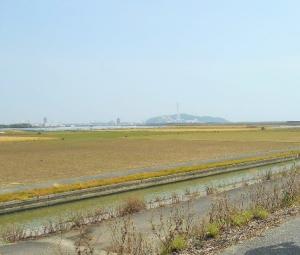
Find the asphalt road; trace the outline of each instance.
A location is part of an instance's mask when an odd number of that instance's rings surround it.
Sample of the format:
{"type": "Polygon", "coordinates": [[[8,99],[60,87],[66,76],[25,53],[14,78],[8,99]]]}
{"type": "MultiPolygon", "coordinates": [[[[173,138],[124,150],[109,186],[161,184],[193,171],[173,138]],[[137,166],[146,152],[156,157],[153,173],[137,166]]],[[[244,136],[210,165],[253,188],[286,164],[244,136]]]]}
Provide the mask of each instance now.
{"type": "Polygon", "coordinates": [[[246,241],[240,244],[228,248],[224,251],[223,251],[218,255],[282,255],[300,255],[300,216],[296,217],[298,218],[293,218],[278,227],[270,229],[265,232],[263,236],[254,238],[246,241]]]}

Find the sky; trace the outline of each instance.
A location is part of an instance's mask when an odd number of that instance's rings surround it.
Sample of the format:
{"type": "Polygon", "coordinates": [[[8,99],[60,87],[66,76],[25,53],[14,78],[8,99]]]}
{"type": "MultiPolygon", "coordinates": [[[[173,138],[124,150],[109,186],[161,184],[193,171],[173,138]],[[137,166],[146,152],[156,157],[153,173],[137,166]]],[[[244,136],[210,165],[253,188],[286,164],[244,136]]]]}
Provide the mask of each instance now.
{"type": "Polygon", "coordinates": [[[177,101],[181,113],[224,117],[231,121],[273,121],[300,120],[299,102],[300,94],[300,1],[258,0],[247,1],[233,0],[179,0],[42,0],[0,0],[0,123],[10,123],[28,121],[41,123],[44,116],[51,122],[76,122],[109,121],[120,117],[122,121],[143,121],[153,116],[175,113],[177,101]]]}

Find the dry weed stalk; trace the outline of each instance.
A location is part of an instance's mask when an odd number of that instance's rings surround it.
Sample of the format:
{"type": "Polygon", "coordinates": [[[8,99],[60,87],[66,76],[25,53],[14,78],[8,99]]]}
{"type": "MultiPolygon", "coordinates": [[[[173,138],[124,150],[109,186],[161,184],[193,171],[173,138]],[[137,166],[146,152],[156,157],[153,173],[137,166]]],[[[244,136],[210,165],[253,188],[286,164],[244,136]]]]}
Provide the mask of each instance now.
{"type": "Polygon", "coordinates": [[[135,225],[132,220],[130,216],[128,216],[115,220],[110,226],[112,241],[110,251],[114,252],[120,255],[146,255],[157,254],[153,246],[153,242],[151,242],[147,239],[145,237],[142,233],[138,232],[135,225]]]}
{"type": "Polygon", "coordinates": [[[217,189],[215,187],[211,186],[207,186],[205,189],[206,193],[206,195],[211,195],[217,193],[217,189]]]}
{"type": "Polygon", "coordinates": [[[130,198],[126,200],[126,201],[123,205],[119,206],[118,211],[118,215],[122,217],[127,215],[139,212],[146,209],[146,204],[143,200],[136,198],[130,198]]]}
{"type": "Polygon", "coordinates": [[[1,239],[5,241],[6,242],[13,243],[17,241],[25,239],[28,235],[28,234],[26,231],[25,227],[20,226],[15,224],[13,224],[1,231],[1,239]]]}
{"type": "Polygon", "coordinates": [[[222,227],[228,228],[230,225],[232,215],[237,209],[231,204],[230,203],[228,198],[226,195],[222,195],[216,199],[211,205],[211,208],[208,214],[210,223],[215,223],[222,227]]]}
{"type": "Polygon", "coordinates": [[[186,208],[182,206],[180,207],[177,206],[172,208],[169,214],[165,215],[161,209],[158,223],[155,223],[153,217],[152,217],[151,221],[151,225],[152,231],[154,235],[160,242],[164,251],[170,251],[172,243],[178,236],[183,237],[186,241],[193,231],[194,225],[194,213],[191,212],[190,207],[189,202],[186,208]]]}
{"type": "Polygon", "coordinates": [[[81,226],[79,230],[79,237],[75,242],[75,253],[78,255],[93,255],[94,253],[94,247],[92,243],[92,238],[89,234],[87,230],[87,229],[82,226],[81,226]]]}

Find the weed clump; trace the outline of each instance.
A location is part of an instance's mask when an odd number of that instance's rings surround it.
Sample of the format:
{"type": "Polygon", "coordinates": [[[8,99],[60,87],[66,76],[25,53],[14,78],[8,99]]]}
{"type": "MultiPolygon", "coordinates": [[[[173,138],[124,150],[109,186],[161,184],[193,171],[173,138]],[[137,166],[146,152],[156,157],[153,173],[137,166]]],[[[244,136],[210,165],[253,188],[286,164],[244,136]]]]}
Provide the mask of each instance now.
{"type": "Polygon", "coordinates": [[[128,215],[139,212],[145,209],[146,209],[146,204],[143,200],[136,198],[129,198],[125,203],[118,208],[118,212],[119,216],[123,216],[128,215]]]}
{"type": "Polygon", "coordinates": [[[207,228],[207,232],[206,236],[209,238],[214,238],[218,236],[220,232],[220,225],[216,223],[209,223],[206,228],[207,228]]]}
{"type": "Polygon", "coordinates": [[[217,193],[217,189],[211,186],[207,186],[205,190],[206,190],[206,195],[211,195],[217,193]]]}
{"type": "Polygon", "coordinates": [[[261,207],[257,207],[252,210],[253,215],[253,219],[265,220],[269,215],[269,212],[265,209],[261,207]]]}
{"type": "Polygon", "coordinates": [[[272,172],[271,170],[270,170],[266,172],[265,175],[265,179],[266,181],[270,181],[272,178],[273,173],[272,172]]]}
{"type": "Polygon", "coordinates": [[[240,213],[238,213],[233,215],[232,218],[232,224],[233,226],[237,226],[239,227],[243,226],[247,224],[252,220],[254,216],[252,212],[248,210],[240,213]]]}
{"type": "Polygon", "coordinates": [[[165,248],[161,253],[161,255],[167,255],[179,252],[184,249],[187,248],[187,241],[185,237],[181,235],[176,235],[173,240],[171,240],[168,248],[167,249],[165,248]]]}

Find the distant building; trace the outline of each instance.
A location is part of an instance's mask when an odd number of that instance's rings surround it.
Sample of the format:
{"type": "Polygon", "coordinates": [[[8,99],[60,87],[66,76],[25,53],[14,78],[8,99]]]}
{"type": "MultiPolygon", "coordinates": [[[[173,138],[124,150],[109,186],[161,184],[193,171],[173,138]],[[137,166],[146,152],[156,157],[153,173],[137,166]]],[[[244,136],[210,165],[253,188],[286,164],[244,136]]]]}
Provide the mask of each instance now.
{"type": "Polygon", "coordinates": [[[116,123],[116,125],[120,125],[121,123],[121,122],[120,118],[117,118],[116,123]]]}
{"type": "Polygon", "coordinates": [[[45,127],[46,127],[47,123],[47,118],[45,117],[43,118],[43,122],[42,126],[45,127]]]}

